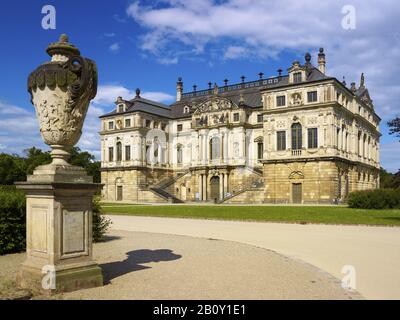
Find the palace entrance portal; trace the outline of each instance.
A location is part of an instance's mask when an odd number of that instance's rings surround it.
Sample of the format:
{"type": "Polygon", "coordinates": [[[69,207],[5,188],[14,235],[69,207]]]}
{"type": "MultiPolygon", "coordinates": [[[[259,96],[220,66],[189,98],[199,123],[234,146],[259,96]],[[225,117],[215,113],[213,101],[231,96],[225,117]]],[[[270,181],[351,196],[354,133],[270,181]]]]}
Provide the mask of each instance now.
{"type": "Polygon", "coordinates": [[[217,176],[213,176],[210,180],[210,198],[213,202],[216,198],[216,200],[219,200],[220,194],[219,195],[220,178],[217,176]]]}

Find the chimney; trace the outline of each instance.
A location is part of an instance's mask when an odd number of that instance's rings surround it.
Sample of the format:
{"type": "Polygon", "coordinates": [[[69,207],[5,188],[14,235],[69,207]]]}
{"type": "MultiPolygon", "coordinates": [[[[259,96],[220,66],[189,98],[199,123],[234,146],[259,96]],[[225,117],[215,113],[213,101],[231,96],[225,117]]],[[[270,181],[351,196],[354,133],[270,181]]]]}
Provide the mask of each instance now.
{"type": "Polygon", "coordinates": [[[179,76],[176,88],[177,92],[176,99],[176,101],[180,101],[182,99],[183,91],[183,84],[181,76],[180,78],[179,76]]]}
{"type": "Polygon", "coordinates": [[[326,71],[326,63],[324,49],[322,48],[319,49],[318,60],[318,68],[324,75],[326,71]]]}

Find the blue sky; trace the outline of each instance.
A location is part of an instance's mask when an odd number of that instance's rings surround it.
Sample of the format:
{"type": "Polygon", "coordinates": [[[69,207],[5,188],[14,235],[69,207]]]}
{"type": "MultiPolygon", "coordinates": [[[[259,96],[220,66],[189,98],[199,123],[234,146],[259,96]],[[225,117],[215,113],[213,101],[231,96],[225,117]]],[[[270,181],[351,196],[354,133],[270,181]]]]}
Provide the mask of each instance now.
{"type": "Polygon", "coordinates": [[[366,84],[374,101],[377,113],[382,117],[381,159],[383,167],[396,172],[400,167],[400,144],[395,138],[388,135],[385,121],[399,114],[398,103],[400,96],[399,67],[400,49],[400,8],[395,0],[346,1],[336,0],[319,1],[315,0],[294,1],[242,0],[159,0],[149,1],[110,0],[27,1],[1,1],[0,8],[1,69],[0,86],[0,152],[21,153],[23,149],[34,145],[46,149],[39,136],[37,122],[26,89],[26,78],[33,69],[48,59],[45,49],[50,42],[56,41],[61,33],[68,33],[71,42],[78,46],[83,55],[96,60],[99,71],[99,93],[90,108],[79,146],[99,156],[98,116],[112,109],[115,98],[120,95],[127,99],[134,96],[134,91],[138,86],[145,97],[167,103],[173,102],[177,77],[183,76],[185,92],[191,90],[193,83],[200,89],[206,87],[209,81],[221,84],[226,77],[231,83],[239,82],[242,74],[249,80],[256,79],[261,70],[266,77],[275,75],[278,68],[287,69],[295,59],[303,60],[304,52],[311,51],[314,64],[319,46],[325,48],[327,60],[327,73],[340,79],[345,76],[348,85],[354,80],[358,85],[361,72],[365,72],[366,84]],[[41,12],[44,5],[53,5],[56,9],[56,30],[44,30],[40,24],[44,16],[41,12]],[[355,10],[355,29],[346,30],[342,26],[342,21],[347,12],[343,7],[350,4],[355,10]]]}

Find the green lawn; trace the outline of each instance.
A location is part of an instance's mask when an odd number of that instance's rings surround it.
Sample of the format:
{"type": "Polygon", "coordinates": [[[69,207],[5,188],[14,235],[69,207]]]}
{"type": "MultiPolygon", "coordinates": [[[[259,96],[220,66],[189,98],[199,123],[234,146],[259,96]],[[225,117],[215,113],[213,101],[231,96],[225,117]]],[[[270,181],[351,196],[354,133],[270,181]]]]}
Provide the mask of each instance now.
{"type": "Polygon", "coordinates": [[[117,206],[104,206],[103,210],[105,214],[126,215],[184,218],[219,219],[224,220],[268,221],[277,222],[304,223],[343,224],[382,225],[392,225],[400,226],[400,210],[375,210],[353,209],[345,207],[323,206],[208,206],[188,206],[166,205],[162,206],[152,205],[127,205],[117,206]]]}

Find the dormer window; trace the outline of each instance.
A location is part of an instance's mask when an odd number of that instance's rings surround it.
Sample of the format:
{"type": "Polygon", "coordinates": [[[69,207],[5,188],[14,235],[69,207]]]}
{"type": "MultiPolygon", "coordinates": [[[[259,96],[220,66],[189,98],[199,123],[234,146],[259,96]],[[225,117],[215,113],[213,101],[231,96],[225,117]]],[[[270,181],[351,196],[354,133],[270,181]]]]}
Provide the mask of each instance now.
{"type": "Polygon", "coordinates": [[[295,72],[293,75],[293,81],[294,83],[298,83],[302,82],[302,73],[300,72],[295,72]]]}
{"type": "Polygon", "coordinates": [[[183,113],[186,114],[190,112],[190,108],[187,106],[186,105],[183,109],[183,113]]]}
{"type": "Polygon", "coordinates": [[[123,104],[119,104],[118,107],[118,111],[119,113],[124,112],[124,105],[123,104]]]}

